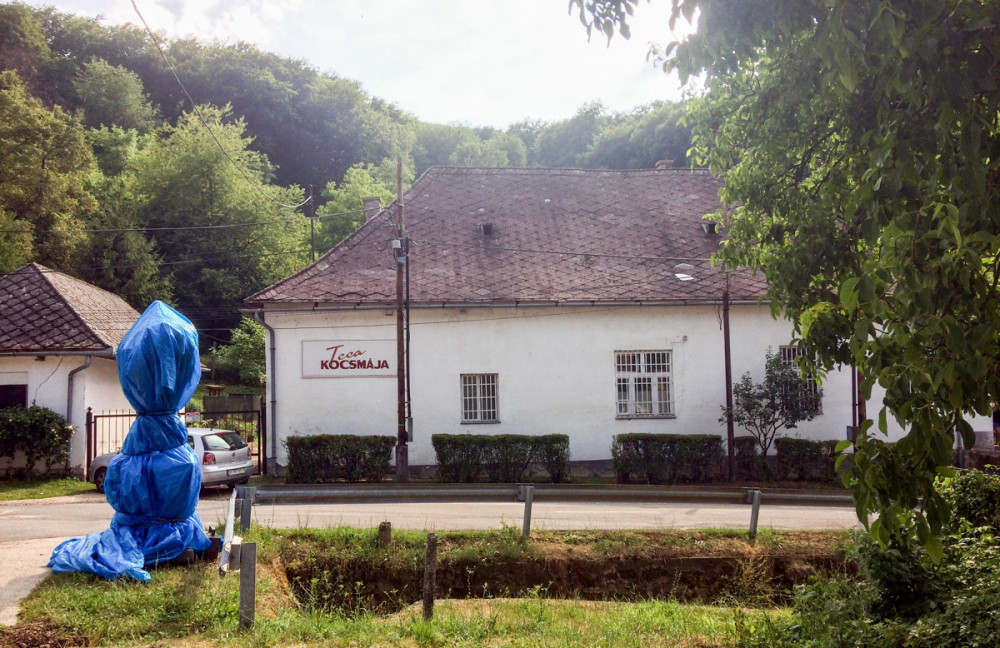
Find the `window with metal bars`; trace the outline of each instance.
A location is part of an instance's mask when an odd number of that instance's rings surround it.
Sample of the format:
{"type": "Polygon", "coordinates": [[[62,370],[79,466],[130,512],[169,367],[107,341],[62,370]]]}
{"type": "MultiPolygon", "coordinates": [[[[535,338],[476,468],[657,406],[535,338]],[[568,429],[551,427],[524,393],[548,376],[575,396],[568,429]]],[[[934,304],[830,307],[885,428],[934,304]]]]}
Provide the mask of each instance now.
{"type": "MultiPolygon", "coordinates": [[[[815,378],[809,374],[802,374],[804,384],[799,398],[805,403],[815,403],[816,411],[822,413],[822,401],[819,397],[819,385],[815,378]]],[[[796,358],[806,355],[806,352],[798,347],[789,345],[780,347],[780,353],[783,364],[798,369],[796,358]]]]}
{"type": "Polygon", "coordinates": [[[672,359],[671,352],[667,350],[657,351],[615,351],[617,399],[617,418],[655,417],[674,417],[672,397],[673,390],[672,379],[672,359]]]}
{"type": "Polygon", "coordinates": [[[498,412],[498,374],[461,374],[462,423],[499,423],[498,412]]]}

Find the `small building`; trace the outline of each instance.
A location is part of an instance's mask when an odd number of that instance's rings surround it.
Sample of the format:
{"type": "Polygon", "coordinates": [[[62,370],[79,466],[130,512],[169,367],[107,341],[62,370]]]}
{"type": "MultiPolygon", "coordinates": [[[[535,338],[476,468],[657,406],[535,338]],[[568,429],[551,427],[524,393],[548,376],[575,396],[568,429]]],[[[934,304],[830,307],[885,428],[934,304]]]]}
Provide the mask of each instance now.
{"type": "Polygon", "coordinates": [[[99,410],[126,409],[131,408],[120,387],[115,360],[117,346],[127,331],[138,318],[140,314],[119,297],[85,282],[35,263],[31,263],[0,277],[0,407],[39,405],[59,413],[76,427],[70,450],[70,471],[82,476],[86,460],[86,413],[88,408],[99,410]]]}
{"type": "MultiPolygon", "coordinates": [[[[572,461],[608,461],[614,434],[638,432],[727,435],[719,419],[727,388],[723,321],[726,308],[730,319],[733,382],[748,371],[761,380],[767,350],[792,356],[790,323],[770,316],[764,277],[745,271],[724,271],[710,262],[724,235],[706,216],[720,210],[720,181],[705,170],[665,169],[624,171],[517,168],[431,168],[403,196],[405,235],[397,233],[400,205],[371,209],[363,226],[306,269],[246,299],[246,308],[267,327],[271,456],[282,469],[288,459],[281,441],[291,436],[326,433],[397,434],[397,267],[403,271],[408,371],[409,465],[434,465],[431,434],[569,434],[572,461]]],[[[826,377],[822,414],[793,432],[814,439],[844,439],[853,421],[853,386],[849,367],[826,377]]]]}

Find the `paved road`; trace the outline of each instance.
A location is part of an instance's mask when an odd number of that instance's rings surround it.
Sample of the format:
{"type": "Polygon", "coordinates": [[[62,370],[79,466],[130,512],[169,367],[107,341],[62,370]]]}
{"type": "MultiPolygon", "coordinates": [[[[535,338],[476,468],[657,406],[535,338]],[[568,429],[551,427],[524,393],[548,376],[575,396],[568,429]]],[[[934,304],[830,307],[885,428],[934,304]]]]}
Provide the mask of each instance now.
{"type": "MultiPolygon", "coordinates": [[[[64,540],[106,530],[114,512],[101,495],[90,493],[76,496],[0,504],[0,624],[14,625],[21,600],[51,571],[45,566],[55,546],[64,540]]],[[[395,528],[437,530],[498,528],[505,523],[521,528],[525,505],[517,503],[436,503],[262,504],[255,507],[253,514],[255,523],[276,528],[323,528],[333,526],[374,527],[387,519],[395,528]]],[[[538,530],[554,529],[619,528],[644,529],[669,528],[748,528],[751,510],[750,506],[706,503],[535,502],[532,509],[532,528],[538,530]]],[[[815,530],[855,528],[859,526],[852,506],[767,505],[766,498],[760,509],[759,528],[815,530]]],[[[213,526],[225,520],[228,507],[228,491],[217,489],[204,493],[196,509],[204,524],[213,526]]]]}

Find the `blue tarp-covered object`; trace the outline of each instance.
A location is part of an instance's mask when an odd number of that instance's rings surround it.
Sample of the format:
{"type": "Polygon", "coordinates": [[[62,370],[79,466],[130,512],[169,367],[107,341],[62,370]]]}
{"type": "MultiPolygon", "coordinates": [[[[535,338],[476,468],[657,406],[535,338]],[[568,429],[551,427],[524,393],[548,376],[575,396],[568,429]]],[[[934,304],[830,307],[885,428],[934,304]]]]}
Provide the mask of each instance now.
{"type": "Polygon", "coordinates": [[[201,470],[196,456],[187,443],[187,428],[176,411],[188,402],[199,382],[201,373],[197,332],[189,320],[162,302],[156,301],[150,305],[120,343],[117,353],[119,379],[125,395],[138,414],[124,442],[120,454],[111,461],[106,475],[105,490],[107,500],[116,512],[107,531],[62,542],[53,552],[49,565],[54,572],[76,571],[93,573],[109,579],[125,576],[144,581],[151,580],[145,567],[171,560],[188,548],[199,551],[209,548],[210,542],[195,511],[201,486],[201,470]]]}

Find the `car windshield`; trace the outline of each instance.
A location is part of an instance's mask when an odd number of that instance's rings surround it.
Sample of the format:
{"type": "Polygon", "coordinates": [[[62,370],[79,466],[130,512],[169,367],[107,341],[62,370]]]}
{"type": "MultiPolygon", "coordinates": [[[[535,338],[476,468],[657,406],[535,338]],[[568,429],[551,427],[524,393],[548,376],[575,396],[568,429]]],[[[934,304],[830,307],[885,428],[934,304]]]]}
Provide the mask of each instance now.
{"type": "Polygon", "coordinates": [[[220,432],[220,433],[205,435],[202,437],[205,450],[212,451],[228,451],[235,450],[246,447],[247,443],[235,432],[220,432]]]}

